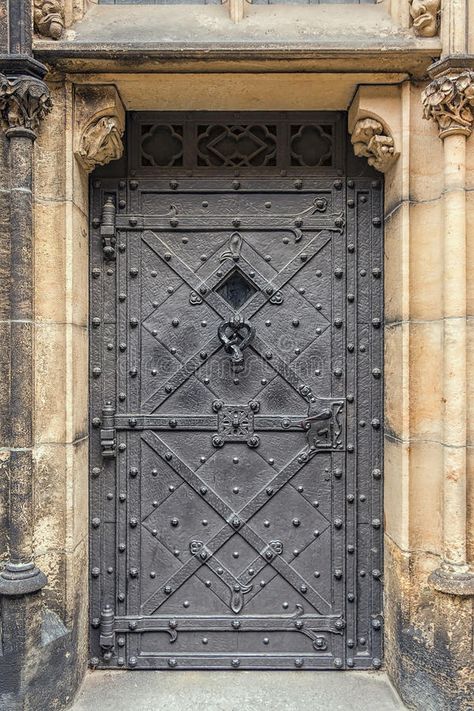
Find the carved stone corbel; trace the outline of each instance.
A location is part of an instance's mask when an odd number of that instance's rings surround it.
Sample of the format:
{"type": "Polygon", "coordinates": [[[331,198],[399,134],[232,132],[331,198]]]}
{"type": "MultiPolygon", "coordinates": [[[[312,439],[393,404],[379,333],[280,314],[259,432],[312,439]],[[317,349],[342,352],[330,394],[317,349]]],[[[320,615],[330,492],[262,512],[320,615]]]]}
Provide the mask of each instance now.
{"type": "Polygon", "coordinates": [[[410,0],[410,14],[412,18],[414,31],[417,36],[424,37],[433,37],[437,35],[439,30],[439,21],[441,0],[410,0]]]}
{"type": "Polygon", "coordinates": [[[48,87],[42,80],[29,76],[21,76],[14,78],[10,78],[0,73],[0,114],[2,122],[7,128],[25,128],[34,132],[39,125],[41,120],[52,110],[52,104],[48,87]]]}
{"type": "Polygon", "coordinates": [[[367,117],[357,121],[352,131],[351,142],[354,148],[354,152],[357,157],[367,157],[369,165],[382,172],[386,172],[394,162],[395,154],[394,140],[387,132],[381,122],[373,118],[367,117]]]}
{"type": "Polygon", "coordinates": [[[106,85],[97,87],[81,86],[76,88],[75,97],[75,127],[74,152],[78,161],[87,172],[91,171],[97,166],[106,164],[121,157],[123,150],[122,138],[125,127],[125,110],[115,86],[106,85]]]}
{"type": "Polygon", "coordinates": [[[359,157],[365,157],[370,165],[379,171],[385,173],[392,167],[399,155],[397,148],[395,135],[388,123],[386,116],[390,116],[390,120],[396,127],[399,114],[399,106],[398,87],[360,87],[350,108],[349,115],[349,130],[355,155],[359,157]]]}
{"type": "Polygon", "coordinates": [[[474,123],[474,71],[473,70],[452,71],[434,78],[422,93],[423,115],[425,119],[432,119],[437,122],[440,139],[452,134],[461,134],[467,136],[471,134],[474,123]]]}
{"type": "Polygon", "coordinates": [[[64,0],[34,0],[34,27],[37,34],[57,40],[62,36],[65,25],[64,0]]]}

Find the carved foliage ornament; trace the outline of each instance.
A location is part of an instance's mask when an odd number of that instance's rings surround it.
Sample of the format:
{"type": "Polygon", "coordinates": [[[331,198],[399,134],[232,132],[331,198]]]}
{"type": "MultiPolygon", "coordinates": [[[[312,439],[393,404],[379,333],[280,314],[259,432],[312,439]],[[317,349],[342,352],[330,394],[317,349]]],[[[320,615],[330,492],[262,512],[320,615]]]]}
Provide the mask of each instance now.
{"type": "Polygon", "coordinates": [[[422,99],[424,110],[424,119],[433,119],[437,121],[440,132],[440,137],[453,133],[470,134],[474,123],[474,71],[466,70],[459,73],[446,75],[435,78],[425,89],[422,94],[422,99]]]}
{"type": "Polygon", "coordinates": [[[45,83],[35,78],[27,76],[21,76],[12,80],[0,73],[0,114],[3,124],[10,128],[23,127],[34,131],[38,127],[40,122],[52,109],[52,103],[48,88],[45,83]]]}
{"type": "Polygon", "coordinates": [[[437,35],[439,26],[439,17],[441,0],[410,0],[410,12],[413,22],[413,26],[415,34],[422,37],[433,37],[437,35]]]}
{"type": "Polygon", "coordinates": [[[369,164],[378,170],[384,172],[390,168],[397,155],[395,152],[394,141],[392,137],[388,135],[381,122],[372,118],[362,118],[357,121],[352,132],[351,141],[354,147],[355,155],[359,157],[366,157],[369,164]]]}
{"type": "Polygon", "coordinates": [[[62,0],[34,0],[34,21],[35,29],[38,34],[58,40],[61,36],[64,28],[64,9],[62,0]]]}
{"type": "Polygon", "coordinates": [[[118,118],[114,116],[109,115],[95,118],[87,125],[82,134],[79,149],[77,156],[83,165],[87,170],[92,170],[97,166],[106,164],[121,157],[123,150],[122,138],[123,132],[123,128],[118,118]]]}

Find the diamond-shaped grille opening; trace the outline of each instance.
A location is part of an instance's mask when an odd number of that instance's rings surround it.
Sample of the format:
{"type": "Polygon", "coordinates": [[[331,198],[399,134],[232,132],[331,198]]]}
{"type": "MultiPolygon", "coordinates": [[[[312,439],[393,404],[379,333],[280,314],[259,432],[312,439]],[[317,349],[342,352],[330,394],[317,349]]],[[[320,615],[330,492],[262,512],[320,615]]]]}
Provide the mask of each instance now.
{"type": "Polygon", "coordinates": [[[238,309],[246,303],[258,290],[254,285],[240,270],[236,268],[216,287],[215,291],[235,309],[238,309]]]}

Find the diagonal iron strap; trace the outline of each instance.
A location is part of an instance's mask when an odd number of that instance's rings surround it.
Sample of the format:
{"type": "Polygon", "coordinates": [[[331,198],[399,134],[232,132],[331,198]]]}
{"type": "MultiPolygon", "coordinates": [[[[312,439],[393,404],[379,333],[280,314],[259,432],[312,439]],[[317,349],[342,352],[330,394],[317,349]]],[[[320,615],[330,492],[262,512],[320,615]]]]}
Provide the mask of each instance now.
{"type": "MultiPolygon", "coordinates": [[[[256,494],[237,515],[213,490],[206,487],[200,477],[175,455],[171,453],[169,449],[155,433],[143,432],[142,439],[173,467],[178,475],[201,496],[205,496],[207,503],[228,523],[205,544],[212,555],[227,542],[237,532],[259,553],[267,549],[268,544],[246,524],[306,463],[307,457],[300,455],[294,458],[282,471],[278,473],[267,487],[256,494]]],[[[194,557],[188,561],[172,576],[168,580],[162,588],[151,595],[145,602],[142,609],[144,614],[151,614],[202,565],[202,561],[194,557]]],[[[306,594],[318,612],[327,611],[329,606],[326,600],[280,557],[272,555],[271,563],[293,588],[306,594]],[[307,590],[301,590],[303,585],[307,590]]]]}

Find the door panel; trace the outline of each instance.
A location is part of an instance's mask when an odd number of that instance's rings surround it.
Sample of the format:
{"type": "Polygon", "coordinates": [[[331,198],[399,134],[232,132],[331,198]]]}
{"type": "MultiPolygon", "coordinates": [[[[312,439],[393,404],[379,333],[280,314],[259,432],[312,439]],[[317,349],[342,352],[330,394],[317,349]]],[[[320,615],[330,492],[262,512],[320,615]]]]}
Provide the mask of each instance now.
{"type": "Polygon", "coordinates": [[[340,178],[345,171],[343,121],[339,115],[136,115],[131,120],[128,175],[96,178],[92,185],[91,284],[91,592],[93,664],[135,668],[239,668],[322,669],[379,666],[381,653],[381,514],[382,278],[382,185],[372,177],[340,178]]]}

